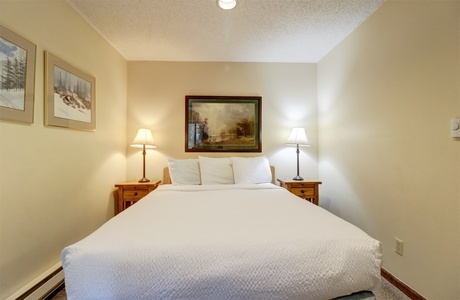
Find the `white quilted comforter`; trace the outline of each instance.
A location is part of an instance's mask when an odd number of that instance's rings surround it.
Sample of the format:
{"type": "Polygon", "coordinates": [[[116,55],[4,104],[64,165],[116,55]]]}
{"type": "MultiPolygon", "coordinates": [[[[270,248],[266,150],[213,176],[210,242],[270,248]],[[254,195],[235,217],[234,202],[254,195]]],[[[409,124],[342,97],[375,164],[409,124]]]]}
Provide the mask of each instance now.
{"type": "Polygon", "coordinates": [[[276,299],[328,299],[378,287],[380,283],[381,244],[353,225],[310,203],[295,196],[283,189],[271,184],[247,186],[236,185],[216,186],[182,186],[162,185],[136,204],[112,219],[86,238],[64,249],[62,257],[68,299],[183,299],[216,300],[233,299],[237,300],[276,299]]]}

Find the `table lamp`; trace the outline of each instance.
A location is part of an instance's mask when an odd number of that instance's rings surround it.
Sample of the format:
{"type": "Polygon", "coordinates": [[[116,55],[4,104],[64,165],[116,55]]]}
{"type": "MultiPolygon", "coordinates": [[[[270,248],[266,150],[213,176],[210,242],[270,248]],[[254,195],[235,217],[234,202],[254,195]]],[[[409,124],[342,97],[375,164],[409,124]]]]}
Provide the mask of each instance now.
{"type": "Polygon", "coordinates": [[[306,135],[305,130],[304,128],[293,128],[286,144],[293,144],[297,145],[297,151],[296,149],[297,157],[297,176],[292,179],[295,180],[303,180],[303,179],[299,174],[299,152],[300,154],[299,146],[310,146],[310,144],[306,135]]]}
{"type": "Polygon", "coordinates": [[[142,155],[143,153],[143,178],[138,181],[140,182],[149,182],[150,180],[146,178],[145,173],[145,163],[146,149],[152,149],[158,147],[154,144],[154,140],[150,129],[143,128],[139,128],[136,136],[133,141],[130,145],[132,147],[138,148],[142,148],[143,150],[142,155]]]}

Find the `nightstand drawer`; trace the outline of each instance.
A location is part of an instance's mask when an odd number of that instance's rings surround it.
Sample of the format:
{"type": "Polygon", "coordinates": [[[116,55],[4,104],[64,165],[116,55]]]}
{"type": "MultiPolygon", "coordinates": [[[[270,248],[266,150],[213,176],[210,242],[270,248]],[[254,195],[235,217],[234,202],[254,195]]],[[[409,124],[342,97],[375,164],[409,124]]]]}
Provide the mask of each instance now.
{"type": "Polygon", "coordinates": [[[123,194],[123,198],[128,201],[138,200],[142,198],[147,195],[150,191],[151,190],[145,189],[139,189],[137,190],[124,190],[123,194]]]}
{"type": "Polygon", "coordinates": [[[116,192],[116,196],[115,215],[121,212],[137,202],[147,195],[152,191],[156,189],[161,182],[159,179],[155,181],[143,182],[133,181],[129,181],[121,183],[115,184],[118,189],[116,192]]]}
{"type": "Polygon", "coordinates": [[[313,187],[291,187],[290,192],[300,197],[304,197],[313,196],[317,193],[315,193],[315,188],[313,187]]]}
{"type": "Polygon", "coordinates": [[[280,186],[286,189],[293,194],[299,197],[311,202],[316,205],[318,205],[319,199],[319,185],[323,182],[315,180],[286,180],[278,179],[280,186]]]}

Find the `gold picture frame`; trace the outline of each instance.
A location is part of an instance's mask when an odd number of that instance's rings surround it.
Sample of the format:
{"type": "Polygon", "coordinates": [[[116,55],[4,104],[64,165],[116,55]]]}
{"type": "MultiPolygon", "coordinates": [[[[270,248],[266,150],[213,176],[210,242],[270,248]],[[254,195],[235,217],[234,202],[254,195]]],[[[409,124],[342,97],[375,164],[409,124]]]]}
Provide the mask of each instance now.
{"type": "Polygon", "coordinates": [[[185,109],[185,152],[262,152],[262,140],[261,136],[262,125],[261,118],[262,96],[201,96],[187,95],[185,109]]]}
{"type": "Polygon", "coordinates": [[[96,130],[96,116],[95,77],[81,71],[63,60],[48,52],[45,52],[45,64],[46,68],[45,75],[45,125],[92,131],[96,130]]]}
{"type": "Polygon", "coordinates": [[[33,123],[34,119],[34,102],[35,80],[36,45],[27,40],[0,24],[0,66],[1,70],[0,83],[0,119],[10,121],[14,121],[26,123],[33,123]]]}

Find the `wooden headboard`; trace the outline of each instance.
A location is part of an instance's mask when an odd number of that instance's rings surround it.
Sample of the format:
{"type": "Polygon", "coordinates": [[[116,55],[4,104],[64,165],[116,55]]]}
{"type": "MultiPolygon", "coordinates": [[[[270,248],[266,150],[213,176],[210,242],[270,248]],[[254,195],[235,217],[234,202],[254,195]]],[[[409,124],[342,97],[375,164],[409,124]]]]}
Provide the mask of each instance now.
{"type": "MultiPolygon", "coordinates": [[[[167,167],[166,166],[163,170],[163,178],[162,183],[165,184],[172,184],[169,172],[169,168],[167,167]]],[[[275,184],[276,184],[275,173],[275,168],[274,166],[270,166],[270,168],[272,176],[272,183],[275,184]]]]}

